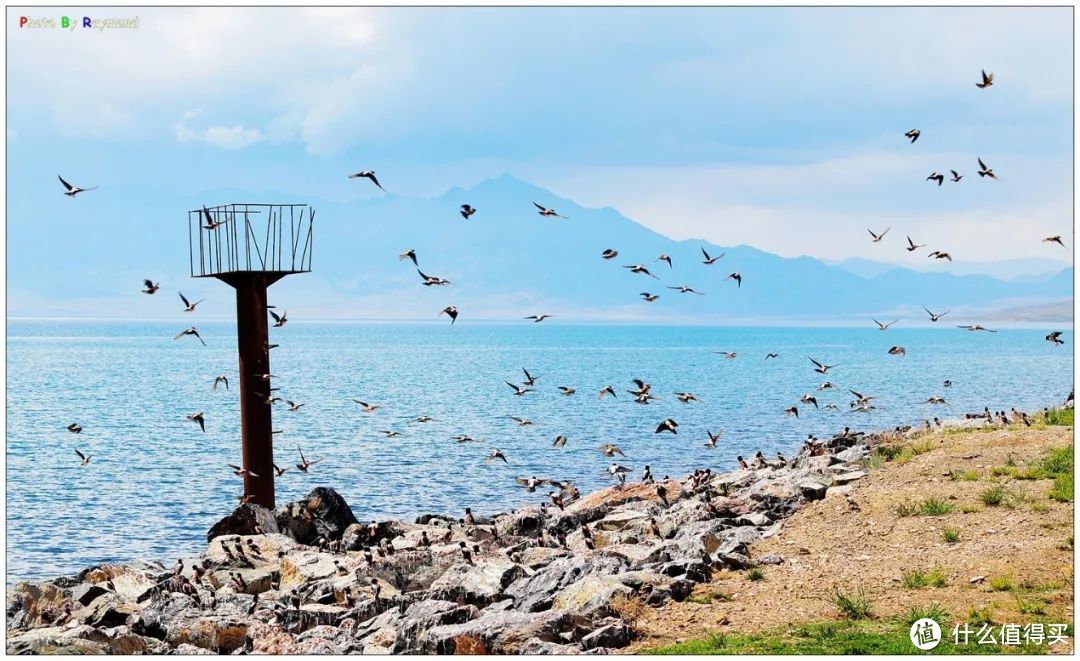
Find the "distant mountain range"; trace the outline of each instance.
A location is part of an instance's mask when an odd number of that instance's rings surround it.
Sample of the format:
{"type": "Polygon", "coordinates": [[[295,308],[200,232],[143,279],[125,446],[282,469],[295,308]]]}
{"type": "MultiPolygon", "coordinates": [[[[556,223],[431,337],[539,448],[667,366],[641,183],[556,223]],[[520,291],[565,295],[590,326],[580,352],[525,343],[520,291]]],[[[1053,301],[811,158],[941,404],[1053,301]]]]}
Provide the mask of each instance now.
{"type": "Polygon", "coordinates": [[[810,257],[784,258],[746,245],[720,246],[697,240],[674,241],[628,219],[612,208],[586,208],[509,175],[466,189],[454,188],[434,198],[410,198],[390,194],[343,203],[230,190],[207,192],[196,198],[163,193],[154,200],[131,205],[121,194],[76,200],[85,222],[58,228],[47,240],[22,238],[15,221],[9,232],[9,315],[150,316],[173,315],[173,306],[150,305],[138,292],[143,276],[162,281],[164,295],[175,288],[209,300],[199,313],[232,316],[231,294],[223,284],[188,279],[185,210],[203,205],[238,201],[307,202],[316,208],[314,273],[286,278],[271,290],[272,298],[295,317],[434,318],[448,304],[458,306],[462,319],[510,319],[546,312],[558,319],[752,323],[765,320],[833,320],[880,314],[925,315],[920,307],[956,309],[953,316],[1058,303],[1073,297],[1073,275],[1070,267],[1042,277],[1021,277],[1008,281],[984,275],[924,272],[859,259],[832,265],[810,257]],[[397,257],[406,248],[415,249],[423,272],[452,280],[449,287],[425,287],[411,262],[397,257]],[[570,219],[541,217],[533,202],[553,208],[570,219]],[[660,279],[632,273],[622,266],[642,263],[660,279]],[[702,249],[723,257],[710,267],[702,264],[702,249]],[[667,286],[687,285],[706,295],[681,294],[667,286]],[[466,221],[457,211],[466,202],[478,210],[466,221]],[[640,300],[641,291],[661,295],[654,304],[640,300]],[[610,248],[620,252],[614,260],[602,260],[600,252],[610,248]],[[742,286],[724,278],[733,271],[743,274],[742,286]],[[655,260],[660,254],[670,254],[674,267],[655,260]]]}

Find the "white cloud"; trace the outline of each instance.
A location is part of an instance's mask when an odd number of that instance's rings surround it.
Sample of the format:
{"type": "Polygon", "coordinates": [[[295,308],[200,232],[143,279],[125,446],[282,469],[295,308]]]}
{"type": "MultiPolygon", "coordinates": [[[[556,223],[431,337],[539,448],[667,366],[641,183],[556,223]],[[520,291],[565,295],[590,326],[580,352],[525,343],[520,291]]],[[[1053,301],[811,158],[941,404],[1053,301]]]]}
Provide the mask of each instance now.
{"type": "Polygon", "coordinates": [[[189,126],[187,121],[197,116],[200,111],[191,111],[184,113],[183,119],[174,125],[174,134],[177,141],[183,143],[200,141],[219,148],[233,150],[245,148],[264,140],[265,136],[261,130],[254,128],[248,128],[242,125],[226,126],[210,126],[204,129],[195,129],[189,126]]]}

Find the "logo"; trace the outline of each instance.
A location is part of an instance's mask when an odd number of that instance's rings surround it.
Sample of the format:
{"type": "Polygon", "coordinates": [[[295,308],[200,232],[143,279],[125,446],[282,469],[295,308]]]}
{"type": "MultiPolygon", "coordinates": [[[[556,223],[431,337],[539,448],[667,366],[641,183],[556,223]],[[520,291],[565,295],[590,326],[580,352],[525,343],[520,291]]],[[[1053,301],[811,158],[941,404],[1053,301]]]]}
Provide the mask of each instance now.
{"type": "Polygon", "coordinates": [[[934,619],[924,618],[916,621],[911,627],[909,634],[910,640],[915,647],[921,650],[930,650],[936,647],[941,641],[941,629],[939,625],[934,619]]]}

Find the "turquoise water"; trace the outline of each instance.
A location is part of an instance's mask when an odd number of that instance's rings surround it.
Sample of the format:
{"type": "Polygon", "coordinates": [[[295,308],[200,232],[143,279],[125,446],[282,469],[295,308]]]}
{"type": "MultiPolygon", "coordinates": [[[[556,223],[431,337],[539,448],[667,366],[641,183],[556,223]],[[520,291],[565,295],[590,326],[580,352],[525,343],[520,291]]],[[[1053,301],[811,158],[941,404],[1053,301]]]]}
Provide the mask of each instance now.
{"type": "MultiPolygon", "coordinates": [[[[741,328],[533,324],[322,324],[291,321],[284,329],[272,329],[272,367],[281,396],[306,404],[298,413],[275,407],[276,462],[293,467],[299,443],[308,459],[325,458],[306,475],[291,471],[277,481],[278,502],[294,499],[323,484],[341,491],[359,518],[411,517],[424,512],[503,511],[544,497],[516,487],[513,477],[534,475],[574,480],[584,492],[608,484],[600,443],[618,443],[628,456],[617,460],[637,473],[648,462],[656,475],[679,475],[701,467],[730,471],[738,454],[794,452],[809,432],[822,436],[844,428],[875,429],[983,409],[1036,408],[1060,402],[1072,386],[1072,332],[1060,348],[1043,341],[1046,330],[1003,330],[997,334],[971,333],[953,328],[741,328]],[[651,383],[660,400],[641,407],[625,392],[634,377],[651,383]],[[874,413],[848,413],[848,387],[878,398],[874,413]],[[805,392],[842,407],[835,413],[799,403],[799,419],[783,414],[805,392]],[[503,380],[520,383],[524,366],[538,379],[536,393],[516,398],[503,380]],[[680,423],[678,436],[652,433],[658,422],[670,416],[680,423]],[[813,372],[807,356],[839,366],[826,377],[813,372]],[[716,450],[705,448],[706,429],[726,431],[716,450]],[[386,406],[376,414],[363,414],[353,397],[386,406]],[[683,406],[671,393],[686,389],[703,401],[683,406]],[[504,451],[510,464],[483,462],[495,447],[504,451]],[[950,408],[920,404],[933,394],[947,397],[950,408]],[[619,398],[599,400],[595,393],[611,383],[619,398]],[[843,389],[818,392],[815,387],[827,378],[843,389]],[[537,425],[520,428],[508,415],[528,417],[537,425]],[[571,439],[563,450],[550,447],[559,433],[571,439]],[[891,345],[905,345],[907,356],[886,355],[891,345]],[[455,443],[453,435],[472,435],[478,443],[455,443]],[[571,398],[558,393],[560,384],[578,388],[571,398]],[[396,440],[382,437],[382,428],[402,431],[396,440]],[[426,425],[407,422],[422,414],[435,419],[426,425]],[[711,352],[738,351],[734,361],[711,352]],[[770,350],[781,358],[764,361],[770,350]]],[[[237,392],[210,389],[215,375],[226,374],[236,384],[235,333],[232,324],[198,323],[208,347],[191,338],[171,339],[184,323],[11,321],[8,342],[7,549],[8,581],[68,574],[92,563],[146,558],[171,559],[203,550],[207,527],[235,507],[242,483],[224,464],[241,462],[237,392]],[[198,409],[206,412],[206,434],[184,416],[198,409]],[[75,447],[93,456],[90,466],[80,466],[75,447]],[[72,421],[85,427],[79,436],[65,430],[72,421]]]]}

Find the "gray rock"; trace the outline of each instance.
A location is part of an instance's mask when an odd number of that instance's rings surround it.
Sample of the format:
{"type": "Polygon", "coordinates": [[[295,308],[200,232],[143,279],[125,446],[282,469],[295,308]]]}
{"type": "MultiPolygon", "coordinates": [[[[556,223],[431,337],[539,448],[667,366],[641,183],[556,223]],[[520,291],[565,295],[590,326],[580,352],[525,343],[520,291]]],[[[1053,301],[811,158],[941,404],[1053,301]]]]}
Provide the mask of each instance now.
{"type": "Polygon", "coordinates": [[[564,588],[586,576],[602,576],[616,574],[626,570],[626,563],[621,558],[600,556],[569,556],[555,560],[531,576],[524,577],[515,581],[506,588],[505,593],[515,599],[515,610],[527,612],[541,611],[550,608],[556,594],[564,588]]]}
{"type": "Polygon", "coordinates": [[[211,527],[207,534],[208,542],[216,537],[224,535],[249,535],[277,533],[278,527],[273,512],[261,506],[253,504],[242,504],[229,515],[221,519],[211,527]]]}
{"type": "Polygon", "coordinates": [[[73,589],[72,594],[72,599],[76,602],[84,606],[88,606],[97,598],[109,592],[103,586],[96,584],[83,583],[73,589]]]}
{"type": "Polygon", "coordinates": [[[525,572],[523,567],[504,559],[485,560],[472,565],[461,562],[452,566],[430,585],[430,592],[438,598],[485,606],[498,599],[512,582],[524,576],[525,572]]]}
{"type": "Polygon", "coordinates": [[[801,481],[796,485],[802,497],[809,501],[819,500],[825,497],[828,486],[820,481],[810,479],[801,481]]]}
{"type": "Polygon", "coordinates": [[[598,648],[623,648],[631,642],[632,634],[630,627],[623,621],[616,619],[614,621],[599,628],[582,638],[580,643],[583,650],[592,650],[598,648]]]}
{"type": "Polygon", "coordinates": [[[574,612],[589,618],[599,618],[614,614],[611,604],[614,599],[619,596],[630,597],[635,591],[626,585],[616,576],[588,576],[560,590],[553,599],[552,608],[574,612]]]}
{"type": "Polygon", "coordinates": [[[566,612],[550,610],[540,613],[527,613],[511,611],[504,611],[486,614],[465,623],[433,627],[422,633],[417,643],[421,653],[449,654],[462,653],[518,654],[527,641],[536,639],[542,642],[564,643],[568,642],[561,634],[574,632],[575,624],[583,624],[566,612]]]}
{"type": "Polygon", "coordinates": [[[418,640],[421,633],[435,626],[461,624],[477,617],[478,611],[476,607],[471,605],[461,606],[454,602],[435,600],[425,600],[408,607],[398,625],[393,650],[395,654],[419,652],[418,640]]]}

